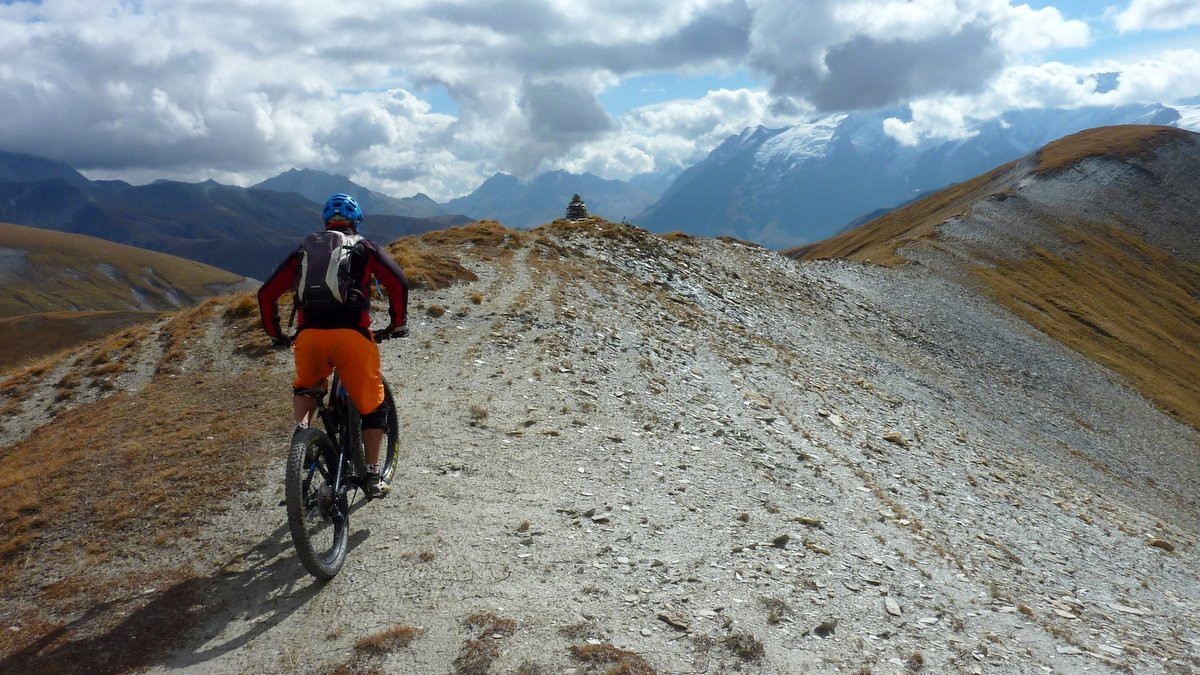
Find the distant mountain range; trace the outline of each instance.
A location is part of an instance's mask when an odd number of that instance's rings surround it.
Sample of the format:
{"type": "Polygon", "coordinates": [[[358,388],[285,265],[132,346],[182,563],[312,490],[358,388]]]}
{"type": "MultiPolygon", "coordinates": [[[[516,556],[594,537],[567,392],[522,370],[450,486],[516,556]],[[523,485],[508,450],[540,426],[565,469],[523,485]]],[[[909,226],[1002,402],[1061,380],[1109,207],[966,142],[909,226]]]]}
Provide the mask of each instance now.
{"type": "MultiPolygon", "coordinates": [[[[121,181],[90,181],[66,164],[23,155],[0,153],[0,221],[87,235],[192,259],[250,277],[264,278],[304,235],[320,226],[320,206],[299,194],[224,185],[211,181],[197,184],[163,180],[137,187],[121,181]]],[[[364,234],[385,243],[401,236],[469,222],[467,217],[442,215],[430,219],[376,214],[365,223],[364,234]]]]}
{"type": "Polygon", "coordinates": [[[367,189],[344,176],[311,169],[292,169],[252,186],[252,189],[265,189],[280,192],[291,192],[299,194],[316,204],[323,204],[332,193],[347,193],[355,197],[367,215],[391,215],[426,218],[449,215],[436,201],[422,193],[401,199],[367,189]]]}
{"type": "Polygon", "coordinates": [[[705,236],[730,235],[778,248],[824,239],[875,211],[894,208],[927,192],[966,179],[1024,155],[1057,138],[1089,128],[1121,124],[1158,124],[1200,129],[1200,107],[1155,105],[1016,111],[974,126],[963,140],[904,146],[884,132],[883,121],[890,117],[902,117],[902,111],[839,114],[783,129],[752,128],[726,140],[702,161],[685,171],[656,203],[631,220],[654,231],[680,230],[705,236]]]}
{"type": "Polygon", "coordinates": [[[1164,124],[1200,130],[1200,98],[1173,107],[1156,104],[1070,110],[1015,111],[972,127],[965,139],[905,146],[884,132],[884,119],[903,116],[903,110],[835,115],[781,129],[753,128],[731,137],[665,187],[671,173],[646,174],[627,181],[603,179],[589,173],[547,172],[526,180],[498,172],[469,194],[440,204],[422,193],[401,199],[370,190],[341,175],[295,168],[246,189],[208,181],[199,184],[163,181],[137,187],[121,181],[91,181],[68,165],[35,157],[0,152],[0,220],[98,237],[181,256],[262,279],[298,238],[320,224],[320,204],[333,192],[350,192],[361,200],[368,217],[363,233],[381,241],[484,218],[527,229],[562,217],[571,194],[580,193],[592,213],[616,222],[625,219],[657,232],[676,230],[705,236],[730,235],[779,249],[820,240],[926,194],[1022,156],[1055,139],[1088,128],[1118,124],[1164,124]]]}
{"type": "Polygon", "coordinates": [[[466,213],[478,218],[494,219],[510,227],[529,228],[563,217],[566,206],[573,194],[581,194],[590,213],[615,221],[631,218],[651,204],[656,198],[654,193],[639,188],[626,181],[603,179],[589,173],[577,174],[564,171],[544,172],[527,181],[500,172],[488,179],[470,194],[447,202],[443,207],[452,212],[466,213]]]}

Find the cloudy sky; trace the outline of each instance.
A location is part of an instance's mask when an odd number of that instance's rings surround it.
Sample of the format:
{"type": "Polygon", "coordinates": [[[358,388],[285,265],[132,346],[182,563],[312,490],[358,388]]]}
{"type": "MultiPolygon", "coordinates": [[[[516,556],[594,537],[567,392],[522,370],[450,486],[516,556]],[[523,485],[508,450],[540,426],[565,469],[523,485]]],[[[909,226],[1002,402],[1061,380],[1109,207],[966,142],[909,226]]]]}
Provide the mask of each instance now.
{"type": "Polygon", "coordinates": [[[1200,0],[1036,0],[1023,5],[1003,0],[515,0],[502,1],[344,0],[338,4],[305,0],[0,0],[0,150],[31,153],[66,161],[89,175],[143,182],[159,177],[250,184],[293,166],[332,170],[399,197],[423,191],[440,200],[464,194],[497,170],[522,175],[560,168],[620,179],[695,162],[725,137],[751,125],[783,126],[831,112],[898,107],[904,114],[887,125],[887,133],[908,144],[959,136],[970,123],[1011,109],[1178,101],[1200,95],[1200,0]]]}

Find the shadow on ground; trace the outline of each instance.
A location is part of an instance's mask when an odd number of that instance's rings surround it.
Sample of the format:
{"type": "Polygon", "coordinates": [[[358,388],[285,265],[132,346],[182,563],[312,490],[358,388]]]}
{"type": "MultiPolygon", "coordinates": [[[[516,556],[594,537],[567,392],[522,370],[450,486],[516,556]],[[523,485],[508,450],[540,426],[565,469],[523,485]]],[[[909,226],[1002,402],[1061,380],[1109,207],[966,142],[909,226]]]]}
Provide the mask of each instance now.
{"type": "MultiPolygon", "coordinates": [[[[100,604],[78,619],[47,634],[25,648],[0,660],[0,673],[125,672],[168,663],[175,666],[195,666],[238,649],[286,619],[322,590],[323,585],[312,581],[295,556],[286,523],[254,547],[209,577],[192,577],[163,590],[105,631],[75,639],[71,636],[95,632],[94,623],[111,621],[112,613],[129,600],[100,604]],[[246,624],[246,631],[216,644],[208,642],[238,620],[246,624]]],[[[351,551],[369,536],[368,529],[352,533],[349,544],[351,551]]]]}

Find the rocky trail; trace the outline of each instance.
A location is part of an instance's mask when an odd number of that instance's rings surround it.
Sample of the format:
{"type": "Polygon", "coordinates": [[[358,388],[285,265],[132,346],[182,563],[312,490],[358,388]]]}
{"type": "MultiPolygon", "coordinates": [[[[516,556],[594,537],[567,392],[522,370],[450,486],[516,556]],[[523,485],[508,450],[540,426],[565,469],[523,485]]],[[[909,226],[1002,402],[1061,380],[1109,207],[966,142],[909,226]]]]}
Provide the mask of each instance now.
{"type": "MultiPolygon", "coordinates": [[[[196,567],[206,570],[184,634],[150,669],[204,672],[510,672],[537,673],[640,672],[1194,672],[1200,669],[1200,565],[1196,560],[1200,434],[1151,406],[1113,375],[1045,337],[979,295],[910,270],[886,270],[848,263],[802,263],[735,241],[652,235],[619,225],[593,221],[544,227],[507,246],[462,245],[457,254],[479,280],[413,293],[412,338],[383,344],[384,369],[401,410],[402,456],[392,496],[353,512],[350,554],[341,575],[322,587],[307,577],[293,554],[281,506],[284,438],[268,451],[255,487],[204,527],[196,567]],[[405,639],[373,652],[363,639],[399,626],[405,639]]],[[[291,362],[278,353],[273,370],[285,377],[291,362]]],[[[278,414],[286,417],[286,390],[279,391],[278,414]]]]}

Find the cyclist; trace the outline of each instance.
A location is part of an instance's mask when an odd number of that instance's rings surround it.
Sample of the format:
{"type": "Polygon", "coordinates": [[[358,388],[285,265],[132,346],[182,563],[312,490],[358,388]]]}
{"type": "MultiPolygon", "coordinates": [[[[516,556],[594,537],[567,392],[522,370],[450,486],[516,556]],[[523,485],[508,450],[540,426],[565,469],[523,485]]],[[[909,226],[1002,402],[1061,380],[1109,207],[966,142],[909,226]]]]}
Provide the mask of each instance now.
{"type": "Polygon", "coordinates": [[[277,347],[293,346],[296,374],[294,385],[293,409],[297,430],[308,427],[316,409],[316,399],[300,392],[324,383],[335,367],[347,392],[361,416],[362,436],[369,473],[366,490],[371,499],[385,496],[391,489],[380,475],[379,458],[386,421],[384,390],[379,351],[370,329],[370,281],[373,275],[388,290],[390,322],[384,332],[401,337],[408,336],[407,319],[408,283],[402,271],[391,257],[375,243],[358,235],[358,228],[364,217],[356,199],[340,192],[331,196],[324,205],[323,216],[326,230],[336,230],[345,236],[338,239],[349,246],[348,264],[342,266],[342,275],[348,269],[351,288],[345,304],[332,310],[307,311],[302,303],[297,312],[298,329],[291,340],[281,330],[277,301],[282,294],[296,286],[305,258],[303,245],[292,253],[279,265],[257,293],[262,326],[277,347]]]}

